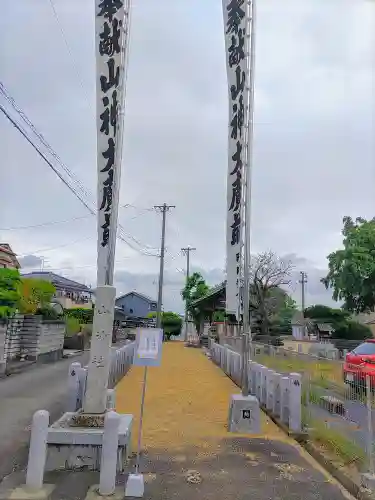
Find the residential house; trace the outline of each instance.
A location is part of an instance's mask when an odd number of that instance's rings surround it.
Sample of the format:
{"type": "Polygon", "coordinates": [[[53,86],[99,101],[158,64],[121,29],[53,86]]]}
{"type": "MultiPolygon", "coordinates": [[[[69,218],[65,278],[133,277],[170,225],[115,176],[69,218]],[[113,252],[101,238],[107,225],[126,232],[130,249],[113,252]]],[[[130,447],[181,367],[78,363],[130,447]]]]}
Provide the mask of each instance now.
{"type": "Polygon", "coordinates": [[[353,317],[354,320],[363,325],[368,327],[371,331],[373,336],[375,337],[375,312],[371,312],[369,313],[362,313],[357,315],[353,317]]]}
{"type": "Polygon", "coordinates": [[[15,254],[8,243],[0,243],[0,268],[7,268],[20,269],[20,264],[15,254]]]}
{"type": "Polygon", "coordinates": [[[33,272],[22,274],[22,277],[49,281],[51,283],[55,286],[56,290],[54,297],[54,301],[60,303],[64,309],[69,309],[78,307],[85,308],[91,308],[93,304],[93,290],[85,285],[48,271],[36,271],[38,272],[33,272]]]}
{"type": "Polygon", "coordinates": [[[121,308],[127,318],[138,318],[145,319],[150,312],[156,312],[157,308],[157,302],[151,298],[143,294],[134,291],[123,295],[117,298],[115,302],[116,307],[121,308]]]}

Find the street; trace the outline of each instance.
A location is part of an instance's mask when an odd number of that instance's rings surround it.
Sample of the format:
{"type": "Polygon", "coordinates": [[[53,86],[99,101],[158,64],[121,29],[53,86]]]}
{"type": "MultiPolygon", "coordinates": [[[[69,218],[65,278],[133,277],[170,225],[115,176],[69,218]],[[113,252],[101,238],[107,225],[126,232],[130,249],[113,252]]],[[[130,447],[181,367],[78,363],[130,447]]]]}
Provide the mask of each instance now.
{"type": "Polygon", "coordinates": [[[21,374],[12,375],[0,381],[0,481],[13,470],[25,465],[27,458],[27,450],[31,420],[34,412],[40,409],[49,410],[52,421],[59,417],[64,410],[69,366],[72,362],[86,363],[90,353],[86,352],[81,355],[69,358],[55,363],[33,366],[21,374]]]}

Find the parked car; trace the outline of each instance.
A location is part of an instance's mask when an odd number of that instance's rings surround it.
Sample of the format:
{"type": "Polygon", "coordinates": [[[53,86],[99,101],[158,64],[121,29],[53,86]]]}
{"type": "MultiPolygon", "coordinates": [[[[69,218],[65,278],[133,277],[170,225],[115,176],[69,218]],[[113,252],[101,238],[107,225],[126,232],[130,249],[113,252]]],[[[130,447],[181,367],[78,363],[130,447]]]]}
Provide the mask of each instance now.
{"type": "Polygon", "coordinates": [[[355,348],[345,356],[343,371],[344,382],[350,385],[363,387],[366,387],[366,378],[368,374],[370,377],[371,388],[375,388],[375,339],[368,339],[355,348]]]}

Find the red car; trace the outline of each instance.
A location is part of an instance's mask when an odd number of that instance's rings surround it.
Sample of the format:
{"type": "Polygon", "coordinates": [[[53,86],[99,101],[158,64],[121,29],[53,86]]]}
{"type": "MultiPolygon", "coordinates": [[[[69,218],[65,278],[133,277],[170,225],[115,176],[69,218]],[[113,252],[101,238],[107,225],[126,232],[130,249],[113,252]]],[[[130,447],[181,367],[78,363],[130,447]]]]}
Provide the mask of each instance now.
{"type": "Polygon", "coordinates": [[[355,349],[347,354],[345,358],[343,372],[344,378],[344,382],[351,385],[366,387],[366,376],[369,375],[370,379],[371,387],[375,388],[375,339],[369,339],[355,348],[355,349]]]}

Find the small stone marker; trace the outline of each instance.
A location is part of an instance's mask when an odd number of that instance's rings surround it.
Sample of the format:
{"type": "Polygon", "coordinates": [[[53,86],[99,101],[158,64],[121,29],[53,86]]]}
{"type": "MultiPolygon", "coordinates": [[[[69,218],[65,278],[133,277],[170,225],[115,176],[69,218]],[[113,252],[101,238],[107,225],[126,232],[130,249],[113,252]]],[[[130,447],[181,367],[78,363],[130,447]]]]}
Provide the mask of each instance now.
{"type": "Polygon", "coordinates": [[[231,397],[228,422],[228,428],[229,432],[243,433],[248,434],[256,434],[260,433],[260,411],[258,399],[253,395],[245,396],[241,394],[236,394],[231,397]]]}

